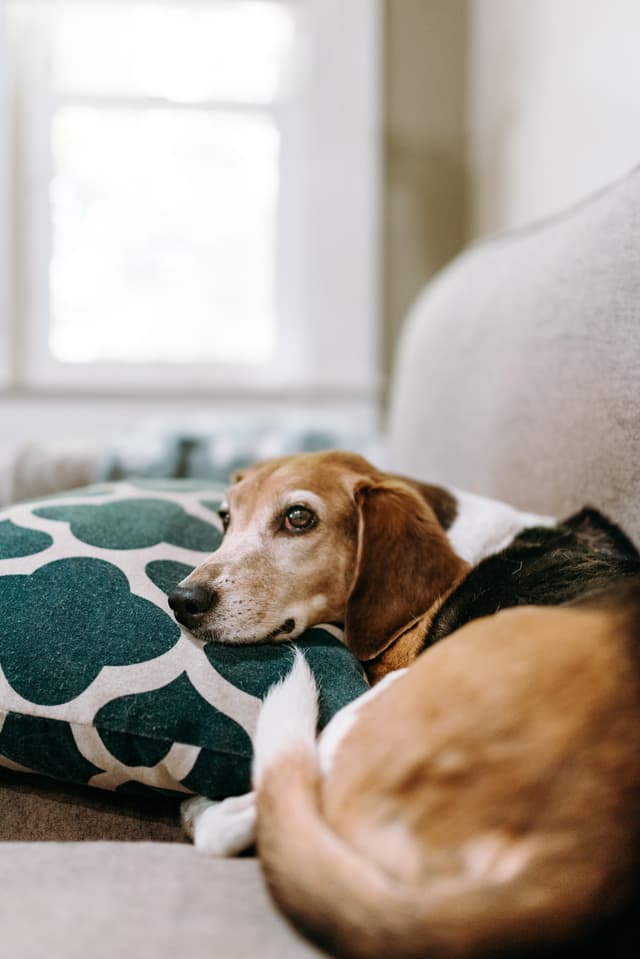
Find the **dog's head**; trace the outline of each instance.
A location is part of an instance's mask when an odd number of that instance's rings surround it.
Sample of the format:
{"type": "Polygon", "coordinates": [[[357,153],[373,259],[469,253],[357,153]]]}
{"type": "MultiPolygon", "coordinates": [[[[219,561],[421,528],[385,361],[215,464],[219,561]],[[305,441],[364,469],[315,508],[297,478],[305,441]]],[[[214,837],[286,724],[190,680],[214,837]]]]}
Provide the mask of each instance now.
{"type": "Polygon", "coordinates": [[[368,660],[379,654],[399,628],[426,610],[459,577],[465,566],[450,546],[444,530],[455,514],[455,501],[444,490],[383,473],[355,454],[334,451],[285,457],[261,463],[239,474],[219,512],[226,532],[221,546],[174,590],[168,600],[178,620],[200,638],[216,642],[251,643],[293,639],[308,627],[325,621],[345,624],[346,643],[360,660],[368,660]]]}

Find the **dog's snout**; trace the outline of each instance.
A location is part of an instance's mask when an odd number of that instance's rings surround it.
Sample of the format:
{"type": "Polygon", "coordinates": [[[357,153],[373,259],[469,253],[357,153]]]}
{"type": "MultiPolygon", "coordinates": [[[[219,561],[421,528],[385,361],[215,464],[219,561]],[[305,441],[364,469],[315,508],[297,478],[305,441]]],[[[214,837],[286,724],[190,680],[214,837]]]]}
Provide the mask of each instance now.
{"type": "Polygon", "coordinates": [[[177,586],[168,596],[169,605],[174,612],[177,619],[185,625],[191,626],[197,618],[208,610],[214,603],[216,596],[214,591],[200,585],[191,585],[187,586],[177,586]]]}

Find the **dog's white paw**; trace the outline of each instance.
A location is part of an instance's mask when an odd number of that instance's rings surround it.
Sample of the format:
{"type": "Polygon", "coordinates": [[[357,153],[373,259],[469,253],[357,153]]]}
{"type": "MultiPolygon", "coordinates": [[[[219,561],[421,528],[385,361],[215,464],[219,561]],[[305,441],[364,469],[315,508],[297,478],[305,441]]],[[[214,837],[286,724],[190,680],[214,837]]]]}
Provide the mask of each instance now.
{"type": "Polygon", "coordinates": [[[196,795],[182,802],[180,806],[180,813],[182,825],[185,832],[192,840],[194,836],[195,823],[197,819],[204,811],[212,806],[220,805],[220,802],[216,802],[201,796],[196,795]]]}
{"type": "Polygon", "coordinates": [[[206,855],[218,857],[231,857],[250,847],[255,842],[255,793],[251,792],[240,796],[233,797],[217,802],[198,796],[182,802],[181,815],[184,829],[192,839],[197,850],[206,855]]]}

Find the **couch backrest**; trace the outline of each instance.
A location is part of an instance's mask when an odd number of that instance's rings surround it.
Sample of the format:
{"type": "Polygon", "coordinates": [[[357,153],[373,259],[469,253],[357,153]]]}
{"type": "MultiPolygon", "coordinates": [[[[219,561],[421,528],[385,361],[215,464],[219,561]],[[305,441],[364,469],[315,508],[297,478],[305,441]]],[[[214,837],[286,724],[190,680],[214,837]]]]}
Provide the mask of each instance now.
{"type": "Polygon", "coordinates": [[[622,524],[640,544],[640,167],[629,176],[564,213],[528,228],[491,238],[470,248],[429,285],[412,309],[402,335],[394,373],[390,413],[390,462],[396,470],[499,498],[532,510],[565,515],[589,502],[622,524]]]}

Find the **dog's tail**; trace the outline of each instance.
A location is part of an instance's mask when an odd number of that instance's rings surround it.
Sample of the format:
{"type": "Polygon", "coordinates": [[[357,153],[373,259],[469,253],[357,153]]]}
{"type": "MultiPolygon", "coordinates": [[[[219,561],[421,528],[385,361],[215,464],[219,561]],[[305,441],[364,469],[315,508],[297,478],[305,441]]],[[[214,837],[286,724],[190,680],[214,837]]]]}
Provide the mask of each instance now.
{"type": "Polygon", "coordinates": [[[437,881],[416,887],[399,882],[340,838],[323,818],[319,798],[320,775],[316,751],[317,689],[303,655],[298,651],[291,673],[268,693],[259,718],[255,744],[254,779],[257,791],[258,851],[268,886],[276,903],[299,930],[333,955],[358,959],[392,956],[396,959],[476,959],[506,948],[559,941],[576,931],[596,906],[600,889],[580,876],[517,877],[500,883],[480,879],[463,884],[437,881]]]}

